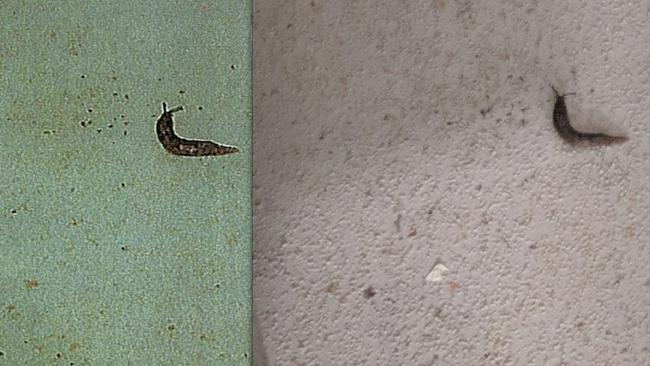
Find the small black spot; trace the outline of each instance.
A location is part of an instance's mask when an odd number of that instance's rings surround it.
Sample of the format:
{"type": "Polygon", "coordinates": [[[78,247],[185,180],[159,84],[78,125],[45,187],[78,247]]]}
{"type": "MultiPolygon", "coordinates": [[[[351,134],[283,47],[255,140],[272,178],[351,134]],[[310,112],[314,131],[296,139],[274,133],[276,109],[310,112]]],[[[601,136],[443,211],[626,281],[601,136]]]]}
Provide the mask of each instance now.
{"type": "Polygon", "coordinates": [[[121,114],[123,115],[120,115],[120,118],[123,118],[121,119],[125,118],[125,115],[121,114]]]}
{"type": "Polygon", "coordinates": [[[176,328],[174,324],[171,324],[167,326],[167,329],[170,331],[174,331],[176,328]]]}
{"type": "Polygon", "coordinates": [[[28,340],[24,340],[24,343],[27,344],[30,342],[28,340]]]}
{"type": "Polygon", "coordinates": [[[248,354],[246,353],[244,353],[244,357],[247,358],[248,358],[248,354]]]}
{"type": "Polygon", "coordinates": [[[123,132],[124,136],[127,136],[127,131],[126,130],[123,132]]]}
{"type": "Polygon", "coordinates": [[[102,129],[97,129],[97,132],[100,133],[102,132],[102,129]]]}
{"type": "Polygon", "coordinates": [[[91,109],[90,107],[88,110],[89,113],[92,113],[93,111],[92,107],[91,109]]]}
{"type": "Polygon", "coordinates": [[[125,93],[124,98],[128,100],[129,99],[129,95],[127,93],[126,95],[125,93]]]}
{"type": "Polygon", "coordinates": [[[235,65],[231,65],[230,68],[233,70],[235,70],[235,65]]]}
{"type": "Polygon", "coordinates": [[[324,134],[325,136],[324,132],[321,132],[320,136],[319,134],[319,140],[323,140],[324,138],[324,134]]]}
{"type": "Polygon", "coordinates": [[[81,76],[82,80],[83,79],[86,77],[83,73],[81,76]]]}
{"type": "Polygon", "coordinates": [[[4,356],[6,354],[2,351],[0,351],[0,356],[4,356]]]}
{"type": "Polygon", "coordinates": [[[186,92],[182,90],[181,91],[180,89],[179,94],[183,94],[186,92]]]}
{"type": "Polygon", "coordinates": [[[118,96],[118,94],[119,93],[115,92],[114,91],[113,96],[118,96]]]}
{"type": "Polygon", "coordinates": [[[372,286],[370,286],[363,291],[363,296],[365,299],[369,299],[375,296],[376,294],[376,292],[372,286]]]}
{"type": "Polygon", "coordinates": [[[216,288],[219,289],[220,288],[220,284],[216,284],[216,288]]]}
{"type": "Polygon", "coordinates": [[[61,358],[63,356],[62,353],[58,352],[55,354],[56,358],[61,358]]]}
{"type": "Polygon", "coordinates": [[[45,134],[50,134],[50,131],[46,131],[48,130],[42,132],[45,134]]]}
{"type": "Polygon", "coordinates": [[[122,182],[121,185],[121,187],[124,187],[122,188],[126,187],[125,183],[122,182]]]}
{"type": "Polygon", "coordinates": [[[200,106],[199,105],[198,110],[203,110],[203,108],[204,107],[200,106]]]}
{"type": "Polygon", "coordinates": [[[12,209],[11,208],[10,213],[15,215],[17,212],[17,210],[16,209],[12,209]]]}
{"type": "Polygon", "coordinates": [[[75,188],[73,186],[70,190],[70,192],[75,192],[75,188]]]}
{"type": "Polygon", "coordinates": [[[162,78],[158,78],[158,81],[162,81],[162,78]]]}
{"type": "Polygon", "coordinates": [[[106,127],[111,128],[113,128],[113,126],[114,125],[110,124],[106,127]]]}
{"type": "Polygon", "coordinates": [[[126,246],[121,246],[121,250],[123,251],[127,251],[128,249],[128,247],[126,246]]]}

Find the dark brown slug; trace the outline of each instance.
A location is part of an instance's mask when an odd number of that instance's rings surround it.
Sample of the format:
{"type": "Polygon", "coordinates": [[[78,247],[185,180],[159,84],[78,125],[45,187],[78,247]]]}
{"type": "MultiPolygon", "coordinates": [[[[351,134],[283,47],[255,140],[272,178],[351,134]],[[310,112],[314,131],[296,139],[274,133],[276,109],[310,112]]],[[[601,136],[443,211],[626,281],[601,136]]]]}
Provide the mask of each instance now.
{"type": "Polygon", "coordinates": [[[553,113],[553,120],[554,126],[559,135],[566,141],[570,143],[577,143],[583,141],[598,144],[608,144],[625,142],[628,138],[625,136],[612,136],[601,133],[587,133],[578,131],[573,128],[570,122],[564,98],[565,96],[574,94],[576,93],[568,93],[562,95],[551,85],[556,97],[553,113]]]}
{"type": "Polygon", "coordinates": [[[166,103],[162,102],[163,112],[157,122],[157,133],[159,141],[168,152],[175,155],[184,156],[195,156],[193,157],[205,156],[222,155],[239,152],[237,147],[215,143],[210,141],[202,140],[191,140],[183,138],[175,134],[173,126],[173,113],[183,110],[182,106],[176,107],[169,110],[166,109],[166,103]]]}

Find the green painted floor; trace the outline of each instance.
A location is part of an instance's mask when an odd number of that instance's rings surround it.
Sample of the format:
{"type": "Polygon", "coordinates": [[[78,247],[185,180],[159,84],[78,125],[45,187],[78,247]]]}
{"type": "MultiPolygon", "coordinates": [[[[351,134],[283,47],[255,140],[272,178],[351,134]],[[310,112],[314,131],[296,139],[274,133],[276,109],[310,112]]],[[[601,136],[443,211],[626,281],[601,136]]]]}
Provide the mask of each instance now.
{"type": "Polygon", "coordinates": [[[5,1],[1,9],[0,42],[0,165],[0,365],[249,365],[251,344],[251,141],[250,2],[224,1],[65,1],[61,2],[5,1]],[[170,155],[159,145],[154,128],[164,101],[171,107],[182,105],[184,110],[175,114],[176,130],[181,136],[211,140],[240,147],[241,153],[217,157],[187,158],[170,155]]]}

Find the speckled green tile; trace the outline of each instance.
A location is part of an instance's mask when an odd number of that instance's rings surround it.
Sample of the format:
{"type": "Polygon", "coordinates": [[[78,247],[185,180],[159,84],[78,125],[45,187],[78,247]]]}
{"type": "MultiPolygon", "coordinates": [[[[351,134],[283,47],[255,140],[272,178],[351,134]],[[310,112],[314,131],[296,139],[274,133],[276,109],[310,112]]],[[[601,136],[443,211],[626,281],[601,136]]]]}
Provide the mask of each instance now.
{"type": "Polygon", "coordinates": [[[251,212],[250,208],[251,142],[250,1],[4,1],[0,10],[3,19],[0,23],[0,161],[3,170],[0,176],[0,365],[250,365],[251,340],[251,212]],[[156,137],[155,123],[162,111],[161,103],[185,108],[173,115],[179,135],[235,145],[242,151],[235,154],[197,158],[173,156],[164,150],[156,137]]]}

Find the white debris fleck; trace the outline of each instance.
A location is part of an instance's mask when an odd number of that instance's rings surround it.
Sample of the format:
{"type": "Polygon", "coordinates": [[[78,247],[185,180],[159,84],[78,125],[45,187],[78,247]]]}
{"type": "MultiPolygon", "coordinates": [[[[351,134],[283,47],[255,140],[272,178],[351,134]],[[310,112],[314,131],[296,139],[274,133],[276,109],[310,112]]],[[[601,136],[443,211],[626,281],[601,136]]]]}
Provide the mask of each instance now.
{"type": "Polygon", "coordinates": [[[441,263],[437,263],[433,268],[429,274],[427,275],[426,280],[428,282],[438,282],[442,281],[445,274],[449,271],[448,268],[441,263]]]}

